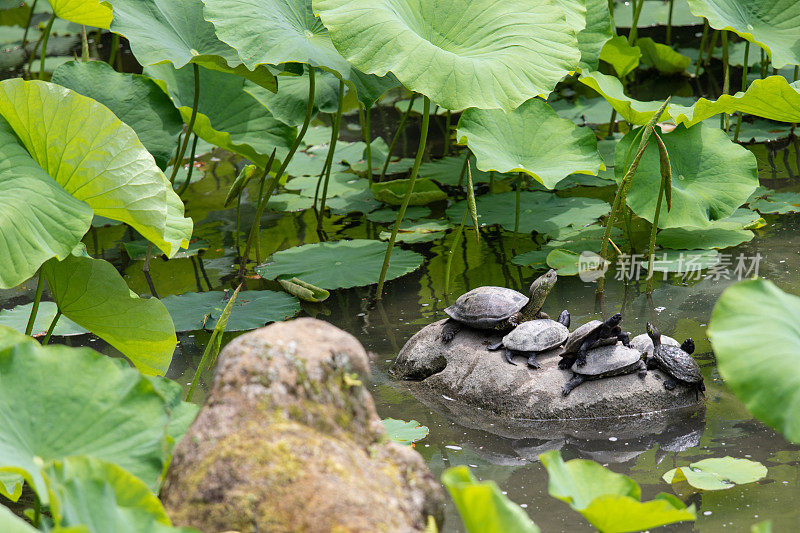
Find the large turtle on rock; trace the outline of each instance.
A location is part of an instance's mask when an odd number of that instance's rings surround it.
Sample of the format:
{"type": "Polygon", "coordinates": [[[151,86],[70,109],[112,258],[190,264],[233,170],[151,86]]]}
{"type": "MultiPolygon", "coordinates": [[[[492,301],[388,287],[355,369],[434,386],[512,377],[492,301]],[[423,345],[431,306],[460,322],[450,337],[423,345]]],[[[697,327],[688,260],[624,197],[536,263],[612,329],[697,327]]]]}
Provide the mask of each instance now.
{"type": "Polygon", "coordinates": [[[575,329],[569,336],[564,346],[559,365],[560,369],[568,369],[575,364],[580,367],[586,364],[589,349],[606,345],[612,345],[619,341],[626,347],[630,347],[629,333],[622,332],[620,325],[623,316],[619,312],[603,322],[599,320],[593,320],[575,329]]]}
{"type": "Polygon", "coordinates": [[[664,383],[664,389],[673,390],[679,381],[693,388],[696,394],[705,391],[702,373],[698,364],[691,355],[694,350],[694,342],[686,343],[679,347],[662,343],[660,331],[652,324],[647,323],[647,333],[654,345],[652,357],[648,359],[648,368],[659,368],[670,376],[664,383]],[[691,352],[684,351],[683,346],[691,349],[691,352]]]}
{"type": "Polygon", "coordinates": [[[538,319],[524,322],[505,335],[502,340],[488,347],[489,350],[498,350],[504,347],[506,360],[510,363],[514,364],[512,357],[517,354],[528,357],[527,365],[534,368],[541,368],[536,359],[538,353],[560,346],[569,336],[569,330],[570,316],[568,310],[563,310],[557,322],[550,319],[538,319]]]}
{"type": "Polygon", "coordinates": [[[592,380],[638,372],[639,378],[644,378],[647,372],[647,368],[643,358],[643,353],[638,350],[619,344],[596,347],[589,351],[584,366],[579,366],[576,361],[571,368],[574,376],[562,387],[562,395],[567,396],[575,388],[587,380],[592,380]]]}
{"type": "Polygon", "coordinates": [[[536,319],[550,319],[548,315],[541,310],[545,300],[557,280],[557,272],[552,269],[531,283],[528,296],[511,289],[493,286],[478,287],[460,296],[453,305],[443,310],[450,317],[443,325],[441,337],[443,342],[449,343],[464,325],[477,329],[507,331],[524,322],[536,319]]]}

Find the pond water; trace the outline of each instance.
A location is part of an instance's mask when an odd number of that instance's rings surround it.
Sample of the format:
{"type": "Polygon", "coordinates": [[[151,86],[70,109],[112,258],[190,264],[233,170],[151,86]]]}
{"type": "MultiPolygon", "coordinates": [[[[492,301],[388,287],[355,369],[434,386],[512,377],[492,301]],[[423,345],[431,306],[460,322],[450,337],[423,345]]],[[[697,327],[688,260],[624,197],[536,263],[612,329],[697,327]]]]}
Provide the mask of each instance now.
{"type": "MultiPolygon", "coordinates": [[[[335,291],[323,304],[303,304],[303,314],[326,320],[355,335],[372,354],[373,374],[370,387],[381,417],[414,419],[430,428],[430,436],[415,445],[437,477],[450,465],[469,465],[479,479],[494,479],[513,501],[521,504],[544,531],[592,530],[581,516],[547,494],[547,475],[536,456],[549,449],[560,448],[565,458],[589,458],[634,478],[642,487],[644,500],[673,489],[660,476],[675,466],[708,457],[734,456],[762,461],[770,470],[761,482],[703,494],[678,494],[685,502],[698,505],[697,522],[669,526],[670,530],[711,532],[748,529],[752,523],[771,518],[776,531],[793,530],[800,517],[800,509],[795,505],[800,487],[800,449],[753,418],[719,378],[705,330],[714,302],[733,280],[703,275],[700,279],[660,278],[650,299],[644,295],[644,281],[625,283],[608,274],[605,297],[597,302],[593,285],[573,276],[560,278],[545,307],[550,313],[569,308],[575,324],[622,311],[625,329],[639,334],[647,321],[656,321],[663,332],[680,340],[692,336],[697,344],[696,356],[702,367],[707,386],[705,415],[691,418],[660,433],[627,438],[599,433],[591,440],[560,436],[545,441],[516,434],[510,439],[506,427],[456,423],[419,400],[389,374],[392,363],[403,344],[424,325],[444,317],[442,309],[467,290],[482,285],[501,285],[523,290],[538,273],[511,263],[512,256],[536,247],[530,236],[515,235],[495,228],[484,228],[479,244],[470,234],[455,251],[449,294],[444,283],[445,255],[450,239],[405,246],[426,256],[421,269],[388,283],[383,302],[372,303],[372,288],[335,291]]],[[[230,288],[233,284],[235,209],[218,210],[235,174],[234,159],[214,156],[203,157],[204,177],[190,188],[186,197],[187,213],[195,219],[195,235],[211,244],[202,263],[214,289],[230,288]]],[[[770,217],[751,242],[723,251],[732,258],[760,256],[759,273],[790,293],[800,294],[800,256],[796,242],[800,233],[800,216],[770,217]]],[[[320,241],[312,210],[296,213],[272,213],[263,218],[261,257],[295,245],[320,241]]],[[[84,240],[90,250],[120,265],[131,288],[142,295],[148,292],[140,261],[124,264],[119,242],[127,237],[121,225],[100,228],[84,240]]],[[[794,147],[776,152],[760,144],[750,148],[757,154],[763,185],[780,190],[800,190],[794,147]]],[[[191,260],[151,261],[153,279],[161,296],[207,288],[191,260]]],[[[167,376],[188,385],[210,333],[179,333],[180,346],[167,376]]],[[[324,226],[329,239],[375,237],[385,226],[366,221],[362,214],[328,218],[324,226]]],[[[35,281],[0,294],[0,305],[5,309],[31,300],[35,281]]],[[[58,339],[68,345],[86,344],[112,355],[113,350],[99,341],[83,336],[58,339]]],[[[448,504],[445,531],[461,531],[461,524],[452,504],[448,504]]],[[[242,202],[241,225],[248,228],[254,212],[249,202],[242,202]]],[[[278,288],[274,283],[249,278],[246,289],[278,288]]],[[[608,186],[591,192],[610,201],[614,191],[608,186]]],[[[434,215],[443,213],[443,205],[434,207],[434,215]]]]}

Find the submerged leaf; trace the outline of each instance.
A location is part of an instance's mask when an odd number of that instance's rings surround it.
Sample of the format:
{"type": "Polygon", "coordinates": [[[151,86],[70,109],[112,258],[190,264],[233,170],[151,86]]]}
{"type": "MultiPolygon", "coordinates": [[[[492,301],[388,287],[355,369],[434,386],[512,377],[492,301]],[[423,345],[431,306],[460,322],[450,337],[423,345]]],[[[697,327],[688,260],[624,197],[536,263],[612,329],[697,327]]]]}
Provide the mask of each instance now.
{"type": "MultiPolygon", "coordinates": [[[[271,322],[281,321],[294,316],[300,309],[299,303],[295,297],[281,292],[265,290],[261,291],[241,291],[226,324],[226,331],[242,331],[255,329],[271,322]]],[[[203,329],[211,330],[215,328],[229,299],[228,293],[221,291],[200,292],[166,296],[161,300],[173,319],[176,331],[191,331],[203,329]]]]}
{"type": "Polygon", "coordinates": [[[429,431],[428,427],[421,425],[415,419],[408,422],[391,418],[387,418],[382,420],[383,425],[390,438],[394,441],[403,444],[409,445],[422,439],[428,435],[429,431]]]}

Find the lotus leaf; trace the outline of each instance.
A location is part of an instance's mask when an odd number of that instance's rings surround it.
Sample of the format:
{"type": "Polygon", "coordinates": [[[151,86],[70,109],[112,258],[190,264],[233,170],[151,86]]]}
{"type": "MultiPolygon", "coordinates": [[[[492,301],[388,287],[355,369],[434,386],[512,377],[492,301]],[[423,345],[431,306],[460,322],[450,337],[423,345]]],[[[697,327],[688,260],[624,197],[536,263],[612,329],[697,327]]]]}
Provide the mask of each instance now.
{"type": "MultiPolygon", "coordinates": [[[[378,223],[387,223],[394,222],[397,217],[397,210],[389,207],[384,207],[384,208],[374,211],[366,215],[367,220],[378,223]]],[[[406,221],[423,219],[430,216],[431,212],[430,208],[418,206],[410,206],[406,211],[404,219],[406,221]]]]}
{"type": "Polygon", "coordinates": [[[780,68],[787,64],[794,65],[800,64],[800,38],[795,21],[800,15],[800,4],[792,0],[689,0],[690,9],[694,15],[707,18],[710,26],[716,29],[733,31],[743,38],[761,47],[769,53],[773,67],[780,68]]]}
{"type": "MultiPolygon", "coordinates": [[[[738,138],[740,143],[760,143],[773,141],[789,137],[792,131],[792,124],[775,122],[759,118],[749,117],[749,119],[743,121],[741,124],[738,138]]],[[[732,139],[735,134],[735,126],[728,132],[732,139]]]]}
{"type": "Polygon", "coordinates": [[[170,423],[170,405],[147,377],[115,360],[89,349],[58,346],[41,347],[27,342],[0,349],[0,415],[4,421],[0,429],[0,471],[22,474],[44,503],[48,503],[48,495],[40,470],[47,461],[73,455],[86,455],[110,461],[124,468],[146,483],[151,490],[156,490],[166,459],[166,440],[165,427],[170,423]]]}
{"type": "Polygon", "coordinates": [[[192,220],[183,216],[184,205],[132,129],[121,121],[103,105],[68,89],[46,82],[10,79],[0,82],[0,111],[36,163],[76,199],[86,202],[96,214],[127,223],[170,256],[187,245],[192,231],[192,220]]]}
{"type": "MultiPolygon", "coordinates": [[[[12,329],[20,333],[25,333],[27,322],[29,318],[33,304],[29,303],[24,305],[17,306],[11,309],[7,309],[0,311],[0,326],[4,326],[12,329]]],[[[35,337],[44,335],[57,312],[57,306],[54,302],[44,301],[40,303],[31,334],[35,337]]],[[[88,330],[76,324],[67,317],[62,316],[59,320],[52,334],[55,336],[69,336],[87,334],[88,330]]]]}
{"type": "MultiPolygon", "coordinates": [[[[367,182],[353,173],[339,172],[332,173],[328,185],[328,198],[362,192],[367,182]]],[[[315,196],[316,188],[319,181],[319,176],[303,176],[291,179],[286,183],[285,188],[289,190],[298,190],[302,196],[312,198],[315,196]]]]}
{"type": "Polygon", "coordinates": [[[575,510],[579,512],[594,526],[605,533],[640,531],[671,523],[695,519],[694,505],[688,508],[674,496],[662,493],[657,495],[655,499],[647,502],[641,502],[641,489],[635,481],[623,475],[615,473],[590,460],[576,459],[564,462],[559,452],[554,450],[540,455],[540,459],[548,472],[549,480],[548,490],[551,496],[566,502],[575,510]]]}
{"type": "Polygon", "coordinates": [[[580,68],[585,71],[597,70],[598,66],[598,60],[605,43],[615,35],[607,1],[599,0],[586,0],[586,26],[577,33],[578,45],[581,52],[580,68]]]}
{"type": "MultiPolygon", "coordinates": [[[[666,250],[654,252],[654,259],[653,269],[655,277],[659,273],[670,273],[689,274],[696,273],[718,264],[720,261],[720,254],[714,250],[666,250]]],[[[649,264],[649,258],[646,256],[639,262],[643,269],[648,270],[649,264]]]]}
{"type": "MultiPolygon", "coordinates": [[[[274,117],[282,122],[291,126],[299,126],[303,123],[305,116],[309,91],[309,78],[307,74],[301,76],[285,74],[278,76],[279,83],[278,92],[274,93],[254,83],[245,83],[244,90],[267,108],[274,117]]],[[[315,72],[315,85],[314,112],[334,113],[338,106],[338,80],[332,75],[324,71],[315,72]]]]}
{"type": "MultiPolygon", "coordinates": [[[[371,188],[375,198],[384,203],[391,205],[401,205],[409,182],[408,178],[383,182],[373,184],[371,188]]],[[[412,194],[408,205],[415,206],[426,205],[434,202],[443,200],[447,198],[447,194],[443,191],[432,181],[428,179],[422,178],[416,180],[412,194]]]]}
{"type": "MultiPolygon", "coordinates": [[[[603,98],[599,97],[595,98],[587,98],[581,95],[576,100],[559,99],[549,102],[551,106],[557,113],[560,117],[569,119],[579,125],[596,124],[607,124],[610,122],[613,109],[609,103],[603,98]]],[[[622,117],[616,117],[615,122],[621,121],[622,117]]],[[[613,166],[613,158],[610,165],[613,166]]],[[[599,145],[603,141],[598,141],[599,145]]]]}
{"type": "Polygon", "coordinates": [[[420,424],[416,420],[406,421],[389,418],[381,420],[385,429],[393,441],[403,444],[409,445],[422,439],[428,435],[429,431],[428,427],[420,424]]]}
{"type": "MultiPolygon", "coordinates": [[[[729,216],[745,202],[758,185],[756,157],[748,150],[732,142],[720,129],[701,124],[690,128],[679,126],[672,132],[661,137],[669,153],[672,170],[672,209],[668,212],[662,210],[659,222],[660,228],[704,227],[713,222],[729,216]]],[[[651,143],[644,152],[626,202],[635,213],[649,221],[653,219],[657,198],[651,191],[658,190],[661,179],[659,154],[655,143],[651,143]]],[[[620,141],[616,149],[615,173],[619,183],[626,169],[625,160],[635,132],[631,132],[620,141]]]]}
{"type": "Polygon", "coordinates": [[[691,63],[691,58],[685,56],[675,51],[668,45],[658,43],[649,38],[641,38],[636,41],[637,46],[641,49],[641,62],[650,66],[665,74],[676,74],[684,72],[691,63]]]}
{"type": "Polygon", "coordinates": [[[97,101],[108,107],[117,117],[133,129],[142,143],[153,156],[161,169],[165,168],[174,154],[178,136],[183,126],[183,121],[170,100],[156,83],[144,76],[117,72],[106,63],[97,61],[87,62],[72,61],[57,68],[54,72],[51,81],[97,101]]]}
{"type": "Polygon", "coordinates": [[[71,255],[61,261],[52,259],[43,265],[42,274],[47,281],[50,292],[60,311],[74,322],[92,332],[116,348],[132,361],[142,373],[163,375],[169,367],[177,341],[172,321],[167,311],[161,303],[154,299],[142,299],[132,294],[124,280],[114,267],[106,261],[85,256],[71,255]]]}
{"type": "Polygon", "coordinates": [[[220,41],[216,35],[212,24],[203,18],[203,0],[114,0],[111,30],[127,38],[133,54],[142,66],[170,63],[178,70],[190,63],[195,63],[208,69],[242,76],[274,92],[277,87],[273,74],[264,66],[250,70],[243,64],[235,49],[220,41]]]}
{"type": "Polygon", "coordinates": [[[483,171],[514,172],[525,172],[550,189],[570,173],[596,174],[605,167],[598,151],[596,137],[589,128],[578,128],[570,121],[562,118],[543,100],[535,97],[508,113],[498,110],[467,109],[462,115],[459,121],[457,134],[460,144],[467,144],[477,158],[477,168],[483,171]]]}
{"type": "MultiPolygon", "coordinates": [[[[464,162],[464,156],[450,156],[422,163],[419,170],[419,176],[426,178],[431,179],[437,182],[441,185],[455,186],[459,183],[464,162]]],[[[488,172],[483,172],[477,168],[475,157],[471,156],[470,161],[473,183],[487,183],[491,180],[488,172]]],[[[506,176],[495,173],[495,179],[501,179],[506,176]]],[[[466,175],[462,181],[466,184],[466,175]]]]}
{"type": "Polygon", "coordinates": [[[716,357],[718,370],[727,385],[758,419],[781,432],[789,441],[800,442],[800,410],[793,407],[800,403],[800,337],[796,318],[800,313],[800,298],[782,291],[769,281],[757,279],[738,282],[724,291],[713,310],[708,332],[716,357]]]}
{"type": "Polygon", "coordinates": [[[731,488],[738,484],[752,483],[766,476],[767,468],[759,462],[746,459],[739,459],[727,456],[720,458],[709,458],[692,463],[688,466],[679,467],[666,472],[662,477],[667,483],[674,483],[684,480],[694,487],[703,490],[723,490],[731,488]]]}
{"type": "MultiPolygon", "coordinates": [[[[428,220],[416,221],[404,220],[401,224],[396,237],[396,241],[409,243],[434,241],[444,237],[446,231],[452,227],[448,222],[439,220],[428,220]]],[[[378,237],[383,240],[389,240],[391,233],[388,231],[382,231],[378,237]]]]}
{"type": "MultiPolygon", "coordinates": [[[[200,94],[194,131],[202,138],[215,145],[244,156],[263,168],[267,163],[273,149],[277,147],[279,157],[283,157],[296,136],[296,129],[279,121],[260,103],[251,95],[244,91],[245,79],[235,75],[206,69],[200,67],[200,94]]],[[[145,67],[145,74],[164,83],[166,90],[186,122],[191,118],[194,93],[192,67],[187,66],[177,70],[168,64],[145,67]]]]}
{"type": "Polygon", "coordinates": [[[777,193],[773,192],[765,197],[757,199],[749,204],[751,208],[763,213],[772,214],[783,214],[800,212],[800,193],[792,192],[777,193]]]}
{"type": "Polygon", "coordinates": [[[599,59],[611,65],[614,69],[618,77],[622,78],[637,68],[643,51],[637,46],[632,46],[625,36],[615,36],[604,44],[600,54],[599,59]]]}
{"type": "Polygon", "coordinates": [[[78,24],[106,29],[108,29],[112,19],[112,13],[108,2],[101,0],[48,0],[52,8],[55,15],[61,18],[78,24]]]}
{"type": "MultiPolygon", "coordinates": [[[[14,514],[11,510],[0,504],[0,530],[6,533],[40,533],[39,529],[33,527],[30,523],[14,514]]],[[[82,530],[70,531],[69,533],[88,533],[88,531],[84,529],[82,530]]],[[[68,533],[56,529],[53,533],[68,533]]]]}
{"type": "MultiPolygon", "coordinates": [[[[550,193],[522,191],[519,230],[522,234],[534,231],[541,233],[553,233],[568,226],[581,227],[592,223],[609,212],[609,205],[601,200],[582,197],[569,197],[563,198],[550,193]]],[[[477,199],[478,224],[499,225],[509,231],[514,231],[516,196],[514,191],[482,196],[477,199]]],[[[454,224],[460,223],[464,210],[464,202],[459,202],[447,209],[447,215],[454,224]]],[[[469,219],[466,225],[471,226],[469,219]]]]}
{"type": "Polygon", "coordinates": [[[742,228],[741,224],[724,220],[713,222],[709,227],[698,228],[694,227],[676,227],[662,230],[658,235],[656,242],[662,247],[674,249],[705,250],[729,248],[752,240],[754,236],[753,232],[742,228]]]}
{"type": "MultiPolygon", "coordinates": [[[[271,262],[256,268],[256,272],[266,279],[295,276],[318,287],[326,289],[347,288],[377,283],[385,251],[385,244],[377,241],[358,239],[354,240],[327,242],[308,244],[273,253],[271,262]]],[[[423,263],[423,257],[416,253],[401,249],[396,249],[388,271],[386,280],[391,280],[416,270],[423,263]]]]}
{"type": "Polygon", "coordinates": [[[551,92],[562,77],[577,68],[580,57],[576,35],[553,0],[542,0],[532,4],[523,0],[496,2],[492,0],[454,0],[445,4],[415,0],[358,0],[315,0],[314,8],[329,31],[333,43],[346,59],[363,71],[381,76],[390,71],[408,88],[425,95],[442,107],[455,110],[471,107],[513,109],[534,96],[551,92]]]}
{"type": "MultiPolygon", "coordinates": [[[[235,302],[226,326],[225,331],[244,331],[258,328],[270,322],[282,321],[295,315],[300,309],[298,299],[286,293],[266,290],[264,291],[240,291],[235,302]]],[[[176,331],[190,331],[204,329],[213,330],[227,303],[229,295],[221,290],[198,293],[188,293],[164,297],[162,301],[174,319],[176,331]]]]}
{"type": "Polygon", "coordinates": [[[448,490],[459,511],[467,533],[502,533],[511,531],[522,533],[539,533],[540,529],[532,522],[524,510],[505,496],[494,481],[478,481],[466,466],[458,466],[447,469],[442,476],[442,482],[448,490]]]}

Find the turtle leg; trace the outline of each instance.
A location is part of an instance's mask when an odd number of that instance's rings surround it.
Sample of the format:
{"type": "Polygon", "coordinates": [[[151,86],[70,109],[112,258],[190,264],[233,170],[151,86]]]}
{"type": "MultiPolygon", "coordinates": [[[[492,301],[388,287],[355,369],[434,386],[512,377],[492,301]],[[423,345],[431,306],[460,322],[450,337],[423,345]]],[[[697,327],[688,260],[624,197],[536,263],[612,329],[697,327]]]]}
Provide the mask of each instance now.
{"type": "Polygon", "coordinates": [[[640,360],[636,368],[637,374],[639,378],[643,379],[646,377],[647,371],[648,370],[647,366],[643,360],[640,360]]]}
{"type": "Polygon", "coordinates": [[[443,325],[442,329],[441,338],[444,343],[448,343],[452,341],[455,336],[460,330],[462,326],[458,321],[449,318],[443,325]]]}
{"type": "Polygon", "coordinates": [[[509,317],[506,321],[510,327],[507,329],[512,329],[514,328],[524,321],[522,316],[520,312],[516,312],[509,317]]]}
{"type": "Polygon", "coordinates": [[[585,366],[587,357],[587,352],[589,348],[594,342],[589,338],[585,339],[579,348],[579,352],[576,363],[578,367],[585,366]]]}
{"type": "Polygon", "coordinates": [[[657,363],[654,356],[650,355],[645,358],[645,362],[648,370],[652,370],[657,368],[657,363]]]}
{"type": "Polygon", "coordinates": [[[497,342],[489,345],[487,347],[488,350],[493,351],[499,350],[503,345],[503,344],[502,340],[501,340],[497,342]]]}
{"type": "Polygon", "coordinates": [[[630,347],[630,332],[620,332],[617,336],[617,340],[621,342],[624,346],[629,347],[630,347]]]}
{"type": "Polygon", "coordinates": [[[511,365],[515,365],[517,364],[513,361],[513,357],[514,353],[511,349],[505,348],[505,357],[508,363],[513,364],[511,365]]]}
{"type": "Polygon", "coordinates": [[[536,357],[539,352],[533,351],[529,351],[527,352],[520,352],[520,355],[526,356],[528,357],[527,361],[527,365],[532,368],[537,369],[541,368],[541,365],[537,362],[536,357]]]}
{"type": "Polygon", "coordinates": [[[558,364],[558,368],[564,370],[566,370],[570,368],[574,362],[574,359],[570,357],[562,357],[558,364]]]}
{"type": "Polygon", "coordinates": [[[579,374],[573,374],[572,378],[562,387],[562,392],[563,396],[570,395],[571,391],[584,382],[585,380],[584,376],[579,374]]]}
{"type": "Polygon", "coordinates": [[[672,390],[676,388],[677,382],[674,378],[670,377],[669,377],[665,380],[664,384],[664,388],[671,391],[672,390]]]}

